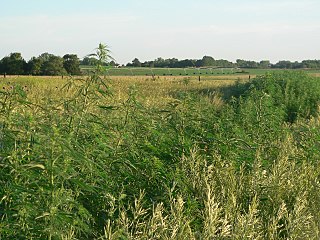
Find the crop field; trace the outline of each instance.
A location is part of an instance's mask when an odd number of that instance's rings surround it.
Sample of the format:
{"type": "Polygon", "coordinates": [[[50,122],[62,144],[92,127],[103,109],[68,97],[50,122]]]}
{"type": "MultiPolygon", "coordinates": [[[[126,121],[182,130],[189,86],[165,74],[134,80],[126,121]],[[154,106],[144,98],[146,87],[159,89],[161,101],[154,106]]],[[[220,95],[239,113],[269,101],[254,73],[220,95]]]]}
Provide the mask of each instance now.
{"type": "Polygon", "coordinates": [[[143,74],[106,74],[98,67],[92,68],[89,76],[73,77],[51,77],[9,76],[0,79],[0,239],[200,239],[320,239],[320,117],[319,113],[320,95],[320,79],[314,75],[299,71],[273,71],[263,75],[258,72],[248,72],[251,76],[229,72],[214,74],[195,74],[184,75],[171,69],[172,76],[159,71],[155,76],[143,74]]]}

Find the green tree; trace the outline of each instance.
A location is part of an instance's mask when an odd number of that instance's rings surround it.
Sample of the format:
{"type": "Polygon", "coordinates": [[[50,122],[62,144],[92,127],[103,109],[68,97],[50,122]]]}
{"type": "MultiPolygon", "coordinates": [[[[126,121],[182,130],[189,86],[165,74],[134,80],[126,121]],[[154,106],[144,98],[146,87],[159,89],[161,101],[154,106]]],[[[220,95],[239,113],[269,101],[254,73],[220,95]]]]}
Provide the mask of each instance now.
{"type": "Polygon", "coordinates": [[[28,61],[27,66],[27,70],[28,74],[35,75],[41,75],[41,68],[43,64],[44,60],[39,57],[33,57],[28,61]]]}
{"type": "Polygon", "coordinates": [[[259,67],[260,68],[264,68],[262,69],[270,68],[271,64],[269,60],[262,60],[261,62],[260,60],[259,67]]]}
{"type": "Polygon", "coordinates": [[[49,53],[45,52],[46,53],[42,53],[38,58],[42,60],[44,62],[49,60],[50,58],[51,57],[55,55],[49,53]]]}
{"type": "Polygon", "coordinates": [[[216,66],[222,67],[226,67],[226,68],[230,67],[234,67],[235,65],[235,64],[227,60],[221,59],[217,60],[215,60],[216,66]]]}
{"type": "Polygon", "coordinates": [[[85,56],[81,62],[80,61],[81,65],[91,66],[95,66],[97,64],[98,60],[96,58],[92,57],[90,57],[86,56],[86,58],[85,56]]]}
{"type": "Polygon", "coordinates": [[[63,66],[65,70],[66,70],[68,74],[73,75],[79,75],[81,74],[80,69],[80,63],[79,59],[76,54],[67,54],[63,56],[63,66]]]}
{"type": "Polygon", "coordinates": [[[259,63],[254,61],[250,61],[239,59],[237,59],[236,62],[237,66],[243,68],[258,68],[259,64],[259,63]]]}
{"type": "Polygon", "coordinates": [[[12,53],[8,56],[4,57],[1,61],[1,69],[0,69],[2,74],[6,73],[7,74],[16,75],[20,75],[25,73],[26,66],[26,62],[25,61],[22,57],[21,53],[19,53],[15,52],[17,53],[12,53]]]}
{"type": "Polygon", "coordinates": [[[141,63],[138,58],[135,58],[132,62],[132,66],[135,67],[141,67],[141,63]]]}
{"type": "Polygon", "coordinates": [[[62,75],[66,74],[66,70],[64,69],[63,62],[63,58],[62,58],[58,56],[50,55],[47,61],[45,61],[41,67],[41,74],[44,75],[52,76],[57,75],[62,75]]]}
{"type": "Polygon", "coordinates": [[[113,60],[111,61],[110,61],[109,65],[113,67],[117,67],[120,65],[113,60]]]}
{"type": "Polygon", "coordinates": [[[205,67],[209,66],[213,66],[215,65],[215,61],[213,57],[209,56],[204,56],[202,59],[202,66],[207,66],[205,67]]]}
{"type": "Polygon", "coordinates": [[[273,65],[274,68],[291,69],[293,65],[293,63],[291,61],[281,60],[283,61],[280,61],[273,65]]]}

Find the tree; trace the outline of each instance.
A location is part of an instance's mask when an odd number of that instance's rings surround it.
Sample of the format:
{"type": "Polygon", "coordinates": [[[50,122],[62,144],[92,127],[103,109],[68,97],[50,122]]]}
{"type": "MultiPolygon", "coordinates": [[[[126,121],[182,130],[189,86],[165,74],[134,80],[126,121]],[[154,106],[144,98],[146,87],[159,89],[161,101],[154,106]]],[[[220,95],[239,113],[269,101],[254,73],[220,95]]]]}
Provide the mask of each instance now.
{"type": "Polygon", "coordinates": [[[270,68],[271,64],[269,60],[262,60],[261,62],[260,60],[259,67],[260,68],[264,68],[262,69],[270,68]]]}
{"type": "Polygon", "coordinates": [[[38,58],[42,60],[44,62],[49,60],[50,58],[51,57],[55,55],[49,53],[45,52],[46,53],[42,53],[38,58]]]}
{"type": "Polygon", "coordinates": [[[154,61],[146,61],[140,65],[143,67],[148,67],[153,68],[154,66],[154,61]]]}
{"type": "Polygon", "coordinates": [[[235,65],[235,64],[227,60],[221,59],[219,60],[215,60],[215,62],[216,66],[228,68],[230,67],[234,67],[235,65]]]}
{"type": "Polygon", "coordinates": [[[186,59],[180,61],[179,60],[178,65],[180,68],[193,67],[195,66],[196,60],[186,59]]]}
{"type": "Polygon", "coordinates": [[[160,68],[165,66],[165,60],[162,58],[160,57],[154,60],[154,67],[160,67],[160,68]]]}
{"type": "Polygon", "coordinates": [[[138,58],[135,58],[132,62],[132,66],[135,67],[141,67],[141,63],[138,58]]]}
{"type": "Polygon", "coordinates": [[[65,70],[66,70],[68,74],[73,75],[79,75],[81,74],[80,67],[80,61],[76,54],[67,54],[63,56],[63,66],[65,70]]]}
{"type": "Polygon", "coordinates": [[[8,56],[4,57],[1,61],[1,69],[0,69],[2,74],[6,73],[7,74],[16,75],[20,75],[25,73],[26,65],[26,63],[24,59],[22,58],[21,53],[12,53],[8,56]]]}
{"type": "Polygon", "coordinates": [[[86,58],[85,56],[81,62],[80,61],[81,65],[91,66],[95,66],[97,64],[98,60],[96,58],[92,57],[90,57],[86,56],[86,58]]]}
{"type": "Polygon", "coordinates": [[[294,64],[290,61],[283,60],[278,62],[274,65],[273,66],[273,67],[278,68],[287,69],[291,69],[293,65],[294,64]]]}
{"type": "Polygon", "coordinates": [[[254,61],[250,61],[239,59],[237,59],[236,62],[237,66],[243,68],[258,68],[259,64],[258,63],[254,61]]]}
{"type": "Polygon", "coordinates": [[[301,63],[302,66],[300,67],[307,68],[320,68],[320,60],[303,60],[301,63]]]}
{"type": "Polygon", "coordinates": [[[203,65],[203,63],[201,59],[197,59],[199,60],[196,60],[195,65],[197,67],[202,67],[203,65]]]}
{"type": "Polygon", "coordinates": [[[5,69],[4,65],[3,60],[2,58],[0,61],[0,74],[4,74],[5,72],[4,67],[5,69]]]}
{"type": "Polygon", "coordinates": [[[168,67],[171,68],[175,68],[176,67],[178,62],[179,62],[179,60],[175,58],[171,58],[167,60],[168,62],[168,67]]]}
{"type": "Polygon", "coordinates": [[[41,75],[41,68],[44,61],[39,57],[33,57],[28,61],[27,66],[27,73],[33,75],[41,75]]]}
{"type": "Polygon", "coordinates": [[[43,63],[43,64],[41,67],[41,74],[44,75],[52,76],[57,75],[64,75],[66,74],[66,70],[64,69],[63,62],[63,58],[62,58],[58,56],[50,55],[49,59],[43,63]]]}
{"type": "Polygon", "coordinates": [[[110,61],[109,65],[113,67],[117,67],[120,65],[113,60],[111,61],[110,61]]]}
{"type": "Polygon", "coordinates": [[[215,65],[215,61],[213,57],[209,56],[204,56],[201,61],[202,61],[202,66],[206,67],[210,66],[214,66],[215,65]]]}

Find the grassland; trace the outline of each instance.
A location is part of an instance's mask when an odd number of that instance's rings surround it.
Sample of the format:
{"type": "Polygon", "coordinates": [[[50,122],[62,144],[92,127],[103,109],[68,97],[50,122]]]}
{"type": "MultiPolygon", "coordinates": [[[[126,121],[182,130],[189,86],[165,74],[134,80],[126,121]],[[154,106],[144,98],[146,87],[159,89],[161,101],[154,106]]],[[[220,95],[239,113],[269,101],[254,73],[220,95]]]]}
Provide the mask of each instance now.
{"type": "MultiPolygon", "coordinates": [[[[236,68],[149,68],[141,67],[137,68],[123,67],[121,68],[110,68],[105,72],[110,76],[153,76],[151,75],[160,76],[220,76],[240,75],[244,76],[255,75],[260,75],[264,74],[268,72],[284,71],[280,69],[256,69],[240,68],[242,69],[236,68]]],[[[298,69],[296,70],[290,70],[293,71],[298,71],[296,72],[303,71],[312,74],[320,74],[320,69],[298,69]]],[[[89,66],[81,66],[82,71],[85,72],[93,68],[89,66]]]]}
{"type": "Polygon", "coordinates": [[[78,78],[44,77],[10,77],[0,79],[0,226],[0,239],[320,239],[320,180],[320,118],[319,113],[320,91],[319,78],[296,71],[284,72],[278,71],[259,76],[237,75],[201,76],[200,82],[198,76],[119,76],[103,77],[98,69],[91,76],[78,78]]]}
{"type": "MultiPolygon", "coordinates": [[[[137,97],[141,102],[152,102],[156,105],[160,104],[164,105],[175,99],[173,96],[175,92],[179,92],[183,89],[188,89],[188,91],[203,92],[210,90],[215,91],[218,95],[218,90],[219,88],[233,84],[237,81],[245,82],[248,77],[241,75],[211,76],[201,76],[200,81],[198,76],[157,76],[154,78],[151,76],[138,76],[107,76],[106,81],[109,85],[113,94],[113,101],[117,100],[119,104],[128,97],[128,90],[130,87],[135,88],[138,93],[139,93],[137,97]]],[[[22,86],[27,92],[30,98],[36,99],[40,96],[49,96],[56,98],[60,98],[61,89],[69,82],[68,78],[55,76],[51,77],[19,76],[8,76],[0,81],[0,88],[6,91],[18,85],[22,86]]],[[[81,77],[78,79],[86,79],[86,77],[81,77]]]]}
{"type": "MultiPolygon", "coordinates": [[[[121,68],[110,68],[106,71],[109,76],[150,76],[154,75],[159,76],[183,76],[204,75],[219,75],[236,74],[239,70],[231,68],[144,68],[146,67],[132,68],[123,67],[121,68]]],[[[85,66],[81,66],[82,71],[84,71],[92,69],[92,67],[85,66]]]]}

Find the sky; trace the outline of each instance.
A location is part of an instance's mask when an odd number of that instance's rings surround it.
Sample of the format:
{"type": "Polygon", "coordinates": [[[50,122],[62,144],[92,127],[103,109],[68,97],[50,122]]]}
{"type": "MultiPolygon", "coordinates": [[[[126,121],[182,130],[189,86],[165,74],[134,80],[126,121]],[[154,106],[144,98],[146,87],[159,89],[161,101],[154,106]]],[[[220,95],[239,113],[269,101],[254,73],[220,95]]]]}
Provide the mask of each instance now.
{"type": "Polygon", "coordinates": [[[0,59],[14,52],[20,52],[26,61],[45,52],[61,56],[68,53],[76,54],[81,58],[93,52],[100,42],[108,45],[116,61],[122,65],[130,62],[137,57],[141,62],[158,58],[199,59],[206,55],[218,59],[225,59],[234,62],[238,59],[252,60],[256,61],[269,60],[273,63],[282,60],[299,61],[307,59],[320,59],[320,0],[181,0],[0,0],[0,59]]]}

